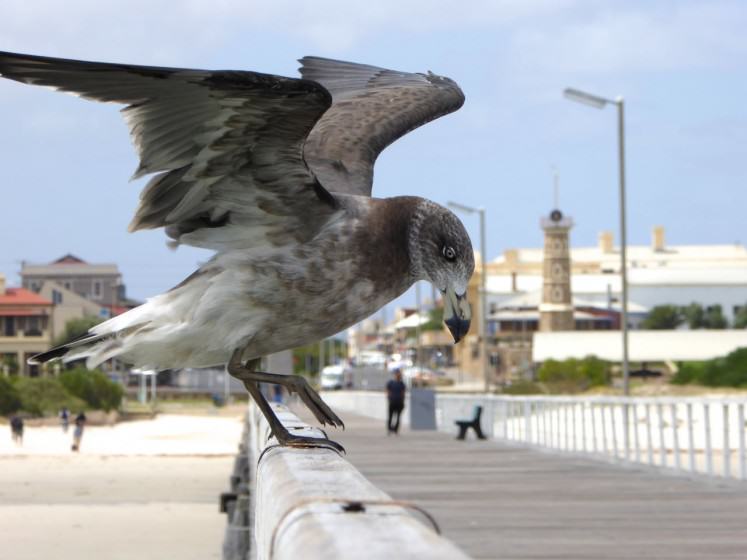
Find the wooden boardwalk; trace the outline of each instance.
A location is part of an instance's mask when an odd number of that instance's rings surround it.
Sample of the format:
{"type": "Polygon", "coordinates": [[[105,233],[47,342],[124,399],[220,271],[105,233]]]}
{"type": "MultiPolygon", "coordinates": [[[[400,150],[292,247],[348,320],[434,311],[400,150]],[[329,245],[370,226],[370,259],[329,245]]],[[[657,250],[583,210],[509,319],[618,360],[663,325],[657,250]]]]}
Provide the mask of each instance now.
{"type": "Polygon", "coordinates": [[[506,559],[701,559],[747,559],[747,484],[664,475],[643,467],[622,467],[586,459],[506,445],[492,441],[458,441],[443,433],[403,431],[400,436],[386,436],[384,423],[345,412],[346,431],[331,430],[329,435],[347,447],[347,458],[372,482],[396,499],[415,501],[434,515],[446,536],[475,558],[506,559]]]}

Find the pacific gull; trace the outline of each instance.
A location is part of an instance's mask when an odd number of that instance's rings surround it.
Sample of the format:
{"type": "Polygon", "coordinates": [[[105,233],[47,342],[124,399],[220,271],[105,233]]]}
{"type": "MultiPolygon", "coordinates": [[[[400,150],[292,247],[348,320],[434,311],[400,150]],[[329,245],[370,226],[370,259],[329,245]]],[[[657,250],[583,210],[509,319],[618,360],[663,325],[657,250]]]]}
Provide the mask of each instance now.
{"type": "Polygon", "coordinates": [[[289,433],[278,420],[259,389],[258,382],[278,383],[298,395],[321,424],[344,425],[302,377],[256,371],[261,356],[319,341],[365,319],[420,280],[431,281],[443,295],[445,322],[457,343],[468,331],[471,314],[465,291],[474,269],[472,244],[460,220],[447,209],[421,197],[403,196],[381,199],[371,197],[374,162],[384,148],[409,131],[461,107],[465,96],[454,81],[431,73],[410,73],[316,57],[301,58],[301,79],[244,71],[212,71],[89,62],[0,52],[0,74],[5,78],[73,93],[90,100],[119,103],[141,161],[133,178],[154,174],[145,187],[129,231],[163,227],[173,243],[213,249],[217,254],[180,284],[140,306],[96,326],[80,338],[32,358],[39,364],[55,358],[70,360],[86,357],[89,368],[115,357],[134,366],[156,369],[226,365],[230,374],[241,379],[267,419],[274,435],[282,445],[302,446],[319,444],[319,440],[289,433]]]}

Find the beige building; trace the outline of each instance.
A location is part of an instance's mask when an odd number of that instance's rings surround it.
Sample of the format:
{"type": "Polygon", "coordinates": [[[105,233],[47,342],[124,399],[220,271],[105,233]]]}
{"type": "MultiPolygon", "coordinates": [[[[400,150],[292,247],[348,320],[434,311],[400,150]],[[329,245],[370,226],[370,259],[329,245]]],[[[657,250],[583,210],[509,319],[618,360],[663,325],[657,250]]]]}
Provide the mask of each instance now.
{"type": "Polygon", "coordinates": [[[39,375],[39,367],[26,364],[28,358],[49,348],[52,342],[52,316],[53,306],[52,302],[35,293],[23,288],[7,288],[4,276],[0,275],[0,374],[39,375]]]}
{"type": "MultiPolygon", "coordinates": [[[[742,306],[747,305],[747,248],[740,244],[706,245],[673,245],[666,242],[664,228],[654,227],[649,245],[628,245],[629,324],[635,330],[651,308],[664,304],[683,305],[698,303],[706,307],[720,305],[727,320],[731,321],[742,306]]],[[[539,325],[538,305],[541,301],[544,286],[545,252],[542,247],[508,249],[500,256],[487,264],[487,299],[489,332],[488,345],[492,381],[503,381],[519,375],[532,365],[532,338],[539,325]],[[501,321],[510,327],[503,330],[501,321]]],[[[618,330],[621,294],[619,246],[615,246],[612,232],[601,232],[596,246],[570,247],[569,256],[571,299],[574,310],[575,330],[618,330]]],[[[479,381],[482,374],[478,323],[480,310],[478,290],[481,281],[479,255],[475,255],[478,265],[468,288],[468,297],[473,309],[473,327],[463,342],[454,347],[455,357],[461,371],[479,381]]]]}
{"type": "MultiPolygon", "coordinates": [[[[637,309],[642,310],[641,319],[649,308],[663,304],[686,305],[694,302],[705,306],[720,305],[727,320],[731,321],[739,308],[747,303],[747,248],[740,244],[708,245],[673,245],[665,243],[664,229],[656,226],[652,233],[651,243],[647,245],[629,245],[627,249],[629,301],[637,309]]],[[[571,288],[574,299],[578,298],[591,305],[614,308],[621,298],[620,269],[620,253],[610,232],[601,232],[597,246],[570,248],[571,288]]],[[[506,250],[503,255],[490,263],[487,286],[489,308],[501,308],[503,304],[519,295],[537,292],[543,288],[543,248],[538,248],[506,250]]],[[[637,327],[634,316],[632,327],[637,327]]]]}
{"type": "MultiPolygon", "coordinates": [[[[483,320],[480,302],[480,293],[482,278],[482,255],[475,250],[475,270],[467,289],[467,298],[470,304],[472,312],[472,318],[470,330],[460,343],[454,345],[452,350],[454,362],[460,371],[468,375],[475,381],[480,381],[483,371],[482,364],[484,363],[483,350],[479,334],[479,324],[483,320]]],[[[488,381],[493,382],[496,369],[496,349],[489,343],[487,346],[488,358],[492,363],[489,369],[491,379],[488,381]]],[[[487,277],[489,281],[493,267],[491,263],[487,263],[487,277]]]]}
{"type": "Polygon", "coordinates": [[[54,340],[64,333],[66,324],[72,320],[87,317],[97,317],[103,320],[108,318],[112,315],[109,309],[87,299],[53,281],[44,281],[39,289],[38,294],[53,303],[52,325],[51,332],[54,340]]]}
{"type": "Polygon", "coordinates": [[[54,282],[66,289],[88,300],[113,310],[113,315],[118,313],[117,308],[125,305],[125,287],[122,281],[122,277],[116,264],[90,264],[73,255],[69,254],[47,264],[32,264],[24,262],[20,272],[23,288],[38,293],[45,282],[54,282]]]}

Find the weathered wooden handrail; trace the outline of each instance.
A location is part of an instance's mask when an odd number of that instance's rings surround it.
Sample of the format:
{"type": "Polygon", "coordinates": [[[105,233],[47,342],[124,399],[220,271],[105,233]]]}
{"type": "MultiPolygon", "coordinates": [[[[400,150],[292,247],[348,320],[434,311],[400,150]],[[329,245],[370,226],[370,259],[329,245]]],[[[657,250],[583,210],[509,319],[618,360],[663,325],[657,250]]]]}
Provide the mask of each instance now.
{"type": "MultiPolygon", "coordinates": [[[[412,559],[459,560],[468,558],[464,553],[434,530],[430,516],[416,506],[393,499],[366,479],[346,458],[330,448],[290,448],[277,446],[275,439],[269,436],[269,427],[255,406],[251,406],[249,416],[249,451],[253,482],[254,539],[257,560],[306,559],[412,559]],[[415,518],[418,514],[425,522],[415,518]]],[[[322,432],[305,424],[281,405],[273,405],[280,420],[293,433],[323,438],[322,432]]]]}

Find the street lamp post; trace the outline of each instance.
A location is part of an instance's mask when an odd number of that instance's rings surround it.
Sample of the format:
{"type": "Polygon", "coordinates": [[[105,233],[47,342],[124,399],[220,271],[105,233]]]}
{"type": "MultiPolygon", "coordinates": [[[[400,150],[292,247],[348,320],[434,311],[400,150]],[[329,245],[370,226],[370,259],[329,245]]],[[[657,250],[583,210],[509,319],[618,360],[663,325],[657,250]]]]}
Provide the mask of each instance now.
{"type": "Polygon", "coordinates": [[[620,96],[613,100],[601,97],[571,88],[565,88],[564,97],[602,110],[608,104],[617,106],[618,122],[619,176],[619,190],[621,254],[622,314],[622,345],[623,389],[624,393],[627,397],[630,391],[629,380],[628,338],[628,290],[626,249],[627,245],[626,226],[625,170],[624,129],[624,99],[620,96]]]}
{"type": "Polygon", "coordinates": [[[482,365],[482,369],[485,393],[489,391],[489,360],[487,350],[487,308],[486,301],[487,295],[486,282],[487,272],[486,263],[487,259],[486,246],[485,221],[485,209],[466,206],[455,202],[449,202],[448,205],[452,208],[471,214],[478,213],[480,222],[480,241],[481,263],[481,277],[480,298],[481,314],[479,328],[479,334],[481,347],[482,365]]]}
{"type": "Polygon", "coordinates": [[[417,314],[416,333],[416,342],[415,367],[420,369],[422,366],[422,354],[421,331],[422,308],[421,301],[421,287],[420,282],[416,282],[415,286],[417,314]]]}

